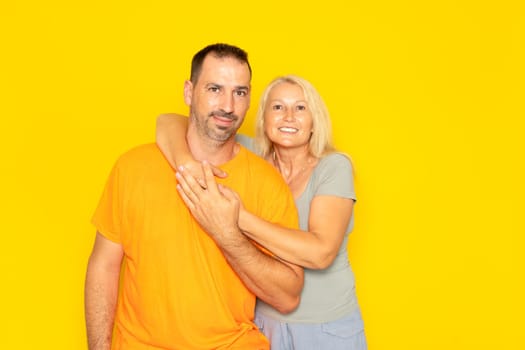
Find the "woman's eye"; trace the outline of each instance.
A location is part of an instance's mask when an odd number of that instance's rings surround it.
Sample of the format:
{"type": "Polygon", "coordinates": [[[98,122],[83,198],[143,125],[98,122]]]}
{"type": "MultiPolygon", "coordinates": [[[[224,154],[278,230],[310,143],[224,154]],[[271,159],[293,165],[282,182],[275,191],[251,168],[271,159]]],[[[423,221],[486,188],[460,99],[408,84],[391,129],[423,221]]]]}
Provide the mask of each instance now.
{"type": "Polygon", "coordinates": [[[297,106],[297,110],[302,111],[306,110],[306,106],[302,105],[298,105],[300,106],[297,106]]]}
{"type": "Polygon", "coordinates": [[[271,108],[274,110],[281,110],[283,109],[281,105],[275,105],[271,108]]]}

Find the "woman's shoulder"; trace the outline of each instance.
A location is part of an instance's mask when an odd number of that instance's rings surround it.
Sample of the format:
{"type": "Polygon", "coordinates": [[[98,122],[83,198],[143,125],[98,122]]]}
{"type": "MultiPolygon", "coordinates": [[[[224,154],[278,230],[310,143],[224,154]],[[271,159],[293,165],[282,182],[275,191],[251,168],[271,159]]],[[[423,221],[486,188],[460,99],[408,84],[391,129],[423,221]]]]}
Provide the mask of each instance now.
{"type": "Polygon", "coordinates": [[[350,157],[344,153],[340,152],[332,152],[322,157],[319,162],[318,167],[321,168],[326,168],[330,169],[342,167],[352,169],[352,163],[350,157]]]}
{"type": "Polygon", "coordinates": [[[354,174],[350,158],[346,154],[339,152],[333,152],[322,157],[317,167],[315,175],[312,178],[313,183],[316,188],[317,194],[333,195],[342,197],[355,199],[355,194],[353,188],[354,174]]]}

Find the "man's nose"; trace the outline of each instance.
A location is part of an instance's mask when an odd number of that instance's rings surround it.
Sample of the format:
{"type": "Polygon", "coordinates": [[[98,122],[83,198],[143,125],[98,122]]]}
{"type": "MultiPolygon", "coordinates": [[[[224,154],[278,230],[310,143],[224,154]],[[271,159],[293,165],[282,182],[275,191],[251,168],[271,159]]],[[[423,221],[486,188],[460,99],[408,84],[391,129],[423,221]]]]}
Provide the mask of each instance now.
{"type": "Polygon", "coordinates": [[[225,111],[227,113],[232,113],[234,110],[234,98],[232,94],[225,94],[222,96],[221,103],[221,109],[225,111]]]}

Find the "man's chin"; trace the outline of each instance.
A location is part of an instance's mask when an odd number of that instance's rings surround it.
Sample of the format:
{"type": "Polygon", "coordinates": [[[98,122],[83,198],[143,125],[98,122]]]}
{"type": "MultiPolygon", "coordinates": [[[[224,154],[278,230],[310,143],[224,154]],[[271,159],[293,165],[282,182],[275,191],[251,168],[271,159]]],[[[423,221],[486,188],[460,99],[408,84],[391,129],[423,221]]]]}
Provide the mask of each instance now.
{"type": "Polygon", "coordinates": [[[234,137],[235,133],[236,132],[227,131],[223,132],[216,132],[211,135],[209,135],[212,140],[219,142],[225,142],[234,137]]]}

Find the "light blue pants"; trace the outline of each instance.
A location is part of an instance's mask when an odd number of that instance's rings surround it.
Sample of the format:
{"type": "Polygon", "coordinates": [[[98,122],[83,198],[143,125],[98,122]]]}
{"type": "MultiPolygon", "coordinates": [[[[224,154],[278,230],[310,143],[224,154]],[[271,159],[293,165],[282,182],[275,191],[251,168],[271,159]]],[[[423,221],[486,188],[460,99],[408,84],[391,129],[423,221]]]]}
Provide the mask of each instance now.
{"type": "Polygon", "coordinates": [[[289,323],[281,322],[275,319],[256,312],[255,319],[255,323],[270,342],[271,350],[367,350],[367,345],[364,330],[363,320],[359,309],[350,315],[338,320],[326,323],[289,323]]]}

